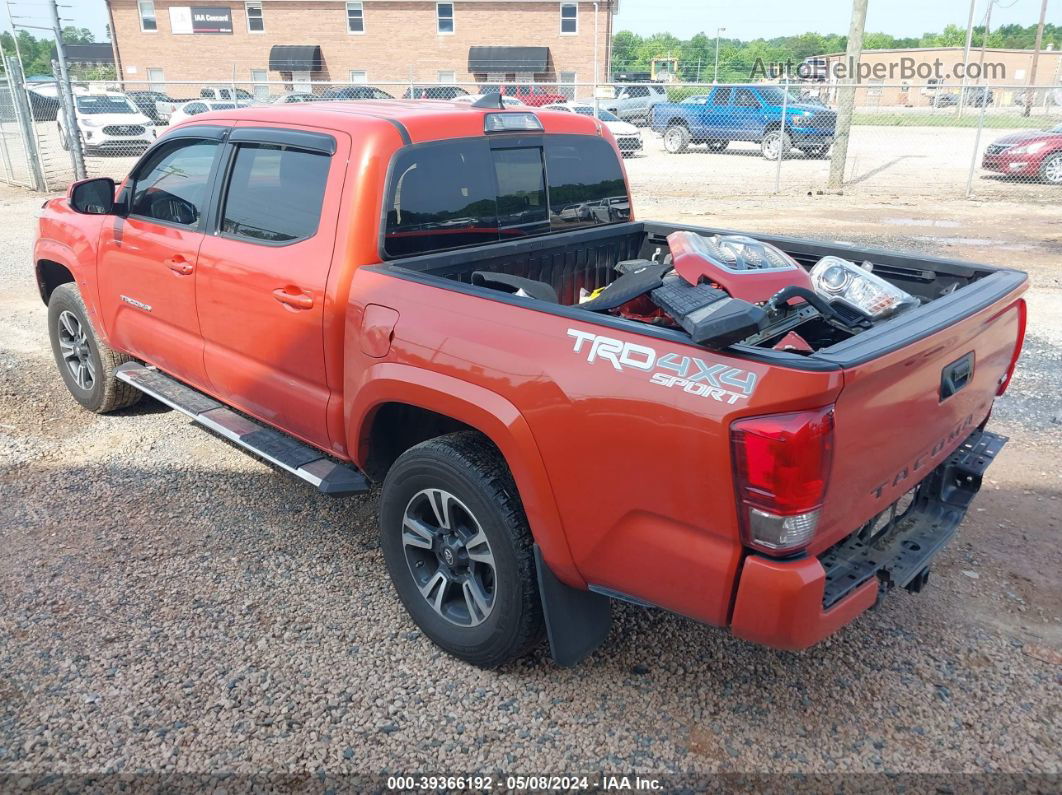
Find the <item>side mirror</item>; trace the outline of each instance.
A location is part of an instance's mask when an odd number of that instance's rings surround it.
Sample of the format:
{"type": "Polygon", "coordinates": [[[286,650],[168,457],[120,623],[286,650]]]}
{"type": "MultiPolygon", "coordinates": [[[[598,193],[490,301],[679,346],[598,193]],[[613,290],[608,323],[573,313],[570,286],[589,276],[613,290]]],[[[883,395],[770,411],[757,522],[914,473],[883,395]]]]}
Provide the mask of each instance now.
{"type": "Polygon", "coordinates": [[[116,186],[113,179],[104,177],[78,181],[72,184],[68,194],[69,203],[73,211],[84,214],[107,215],[115,213],[115,194],[116,186]]]}

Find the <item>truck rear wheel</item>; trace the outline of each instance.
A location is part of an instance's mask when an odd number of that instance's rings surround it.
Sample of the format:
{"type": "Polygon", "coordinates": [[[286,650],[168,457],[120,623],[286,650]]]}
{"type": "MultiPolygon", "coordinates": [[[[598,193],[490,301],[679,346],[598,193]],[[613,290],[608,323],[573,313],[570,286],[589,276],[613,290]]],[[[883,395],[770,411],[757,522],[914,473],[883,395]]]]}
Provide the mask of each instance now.
{"type": "Polygon", "coordinates": [[[671,153],[682,153],[686,151],[690,141],[690,134],[688,129],[682,124],[673,124],[666,129],[663,138],[665,150],[671,153]]]}
{"type": "Polygon", "coordinates": [[[128,356],[115,351],[97,337],[88,320],[84,304],[75,283],[65,283],[52,291],[48,304],[49,333],[56,362],[63,380],[73,397],[84,407],[96,413],[104,413],[132,405],[139,401],[142,394],[138,389],[117,379],[114,374],[118,366],[132,359],[128,356]]]}
{"type": "Polygon", "coordinates": [[[515,485],[503,459],[492,445],[475,432],[459,432],[423,442],[402,454],[391,468],[383,484],[379,512],[381,544],[387,568],[400,600],[419,628],[438,646],[457,657],[479,667],[493,668],[524,655],[543,639],[544,625],[534,563],[532,538],[515,485]]]}

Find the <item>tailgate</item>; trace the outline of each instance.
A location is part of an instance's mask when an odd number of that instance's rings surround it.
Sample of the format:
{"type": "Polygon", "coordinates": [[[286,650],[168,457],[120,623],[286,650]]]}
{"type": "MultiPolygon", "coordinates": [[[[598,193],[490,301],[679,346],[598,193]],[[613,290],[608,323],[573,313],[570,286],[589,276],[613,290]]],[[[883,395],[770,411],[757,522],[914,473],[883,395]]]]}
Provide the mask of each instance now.
{"type": "Polygon", "coordinates": [[[844,365],[844,386],[836,402],[834,459],[820,524],[811,552],[816,554],[845,537],[905,495],[961,444],[987,418],[1001,382],[1009,369],[1025,323],[1025,275],[1012,271],[1001,271],[900,317],[880,329],[881,333],[869,332],[830,349],[826,355],[844,365]]]}

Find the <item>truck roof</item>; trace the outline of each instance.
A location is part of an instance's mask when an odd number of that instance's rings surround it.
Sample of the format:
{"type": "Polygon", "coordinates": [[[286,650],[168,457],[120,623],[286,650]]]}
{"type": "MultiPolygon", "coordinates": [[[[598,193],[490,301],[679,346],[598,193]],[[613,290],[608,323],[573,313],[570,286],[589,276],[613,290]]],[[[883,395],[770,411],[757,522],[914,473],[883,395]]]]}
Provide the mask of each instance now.
{"type": "Polygon", "coordinates": [[[196,125],[215,120],[230,120],[302,125],[352,133],[365,132],[367,127],[391,126],[398,129],[408,143],[413,143],[484,135],[484,116],[492,113],[533,114],[541,121],[544,133],[599,135],[604,127],[594,118],[570,113],[541,110],[534,107],[478,108],[468,104],[429,100],[358,100],[354,101],[329,101],[254,106],[197,115],[187,123],[196,125]]]}

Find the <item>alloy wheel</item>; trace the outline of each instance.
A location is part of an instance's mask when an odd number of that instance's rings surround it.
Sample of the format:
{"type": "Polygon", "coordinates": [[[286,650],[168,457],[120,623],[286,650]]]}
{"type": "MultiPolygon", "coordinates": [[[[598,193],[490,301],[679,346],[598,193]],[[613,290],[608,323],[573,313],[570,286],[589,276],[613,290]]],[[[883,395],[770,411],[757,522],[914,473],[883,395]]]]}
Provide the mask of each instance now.
{"type": "Polygon", "coordinates": [[[72,312],[64,310],[58,317],[58,338],[61,355],[76,383],[82,390],[91,390],[96,380],[96,371],[88,341],[86,332],[80,320],[72,312]]]}
{"type": "Polygon", "coordinates": [[[1053,155],[1046,163],[1044,167],[1044,178],[1049,182],[1053,184],[1062,184],[1062,155],[1053,155]]]}
{"type": "Polygon", "coordinates": [[[459,626],[468,627],[479,625],[488,618],[494,606],[496,593],[496,566],[492,550],[480,523],[464,503],[451,493],[441,489],[424,489],[414,495],[407,505],[403,516],[402,543],[407,564],[416,586],[431,608],[446,620],[459,626]]]}

